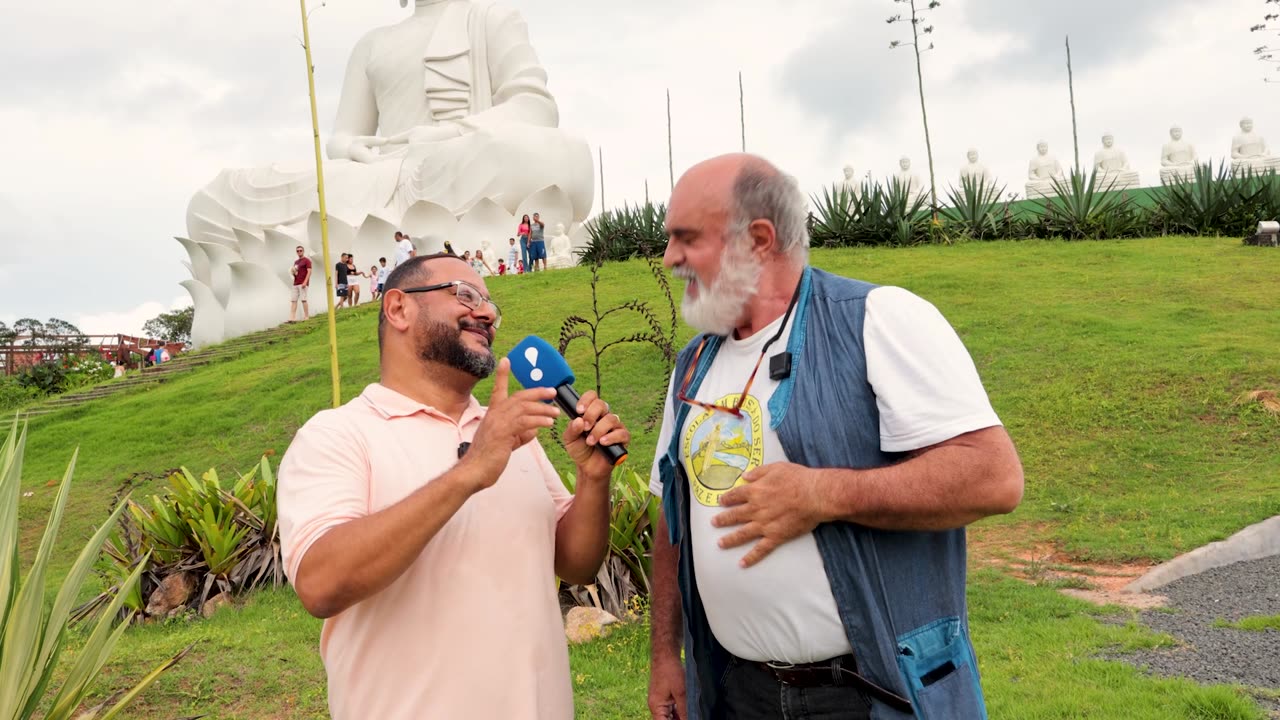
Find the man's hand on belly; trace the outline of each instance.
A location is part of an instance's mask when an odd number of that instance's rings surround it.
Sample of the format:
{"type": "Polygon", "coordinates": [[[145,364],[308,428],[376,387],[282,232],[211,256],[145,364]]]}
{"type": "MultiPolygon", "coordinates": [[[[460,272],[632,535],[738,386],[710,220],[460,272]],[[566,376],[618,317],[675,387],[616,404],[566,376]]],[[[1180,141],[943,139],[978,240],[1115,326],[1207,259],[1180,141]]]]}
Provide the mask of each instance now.
{"type": "Polygon", "coordinates": [[[719,502],[728,509],[713,518],[712,525],[721,528],[741,526],[718,541],[721,548],[728,549],[758,540],[740,562],[743,569],[755,565],[784,543],[812,531],[824,520],[817,471],[803,466],[785,462],[768,464],[745,473],[742,477],[747,483],[724,494],[719,502]]]}

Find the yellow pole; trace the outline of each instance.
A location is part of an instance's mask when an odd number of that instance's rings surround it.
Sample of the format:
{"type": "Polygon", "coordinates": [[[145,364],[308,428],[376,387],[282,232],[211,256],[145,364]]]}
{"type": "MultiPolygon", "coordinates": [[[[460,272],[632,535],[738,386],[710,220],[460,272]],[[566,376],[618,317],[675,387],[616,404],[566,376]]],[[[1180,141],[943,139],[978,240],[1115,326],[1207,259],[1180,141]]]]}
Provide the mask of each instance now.
{"type": "Polygon", "coordinates": [[[333,269],[330,253],[322,160],[312,57],[310,46],[306,0],[300,0],[303,32],[303,43],[306,57],[311,116],[312,121],[317,183],[326,292],[332,384],[332,404],[336,409],[341,403],[340,375],[337,342],[334,300],[333,269]]]}

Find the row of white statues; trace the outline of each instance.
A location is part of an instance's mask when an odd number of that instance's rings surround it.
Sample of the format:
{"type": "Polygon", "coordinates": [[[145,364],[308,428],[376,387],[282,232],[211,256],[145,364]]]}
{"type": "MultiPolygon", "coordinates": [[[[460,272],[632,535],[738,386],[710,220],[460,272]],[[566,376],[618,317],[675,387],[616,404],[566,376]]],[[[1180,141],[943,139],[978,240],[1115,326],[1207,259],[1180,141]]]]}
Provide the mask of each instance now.
{"type": "MultiPolygon", "coordinates": [[[[1257,173],[1280,169],[1280,157],[1271,155],[1264,138],[1255,131],[1253,122],[1249,117],[1240,121],[1241,133],[1233,137],[1231,149],[1232,171],[1239,174],[1251,171],[1257,173]]],[[[1116,147],[1114,135],[1109,132],[1102,136],[1102,146],[1094,155],[1093,166],[1099,187],[1121,190],[1140,186],[1140,175],[1131,167],[1124,151],[1116,147]]],[[[1164,144],[1161,151],[1160,182],[1165,184],[1192,179],[1199,160],[1195,146],[1183,139],[1183,129],[1176,126],[1170,129],[1170,141],[1164,144]]],[[[1031,199],[1056,195],[1055,182],[1065,182],[1065,171],[1057,158],[1049,153],[1049,144],[1041,140],[1037,146],[1037,153],[1029,163],[1026,196],[1031,199]]],[[[900,170],[889,178],[907,189],[912,202],[925,191],[920,176],[911,171],[911,160],[904,156],[900,161],[900,170]]],[[[981,181],[988,186],[994,182],[992,174],[979,160],[979,152],[971,148],[967,154],[967,162],[960,170],[960,180],[981,181]]],[[[856,197],[860,189],[851,166],[845,166],[842,186],[856,197]]]]}
{"type": "MultiPolygon", "coordinates": [[[[380,257],[394,258],[394,231],[407,231],[421,253],[438,252],[447,239],[457,253],[486,249],[485,257],[505,256],[521,216],[539,211],[548,230],[549,265],[573,265],[573,247],[585,243],[584,222],[594,202],[594,168],[587,142],[558,128],[558,109],[520,13],[504,5],[466,0],[415,0],[412,15],[393,25],[374,29],[356,42],[347,65],[332,133],[327,139],[324,172],[332,254],[350,250],[365,269],[380,257]]],[[[188,252],[192,279],[183,283],[194,299],[193,342],[204,345],[277,325],[287,319],[290,266],[299,243],[318,261],[320,246],[316,172],[311,164],[295,168],[278,166],[225,170],[192,197],[187,210],[187,237],[179,239],[188,252]]],[[[323,282],[311,283],[313,307],[324,307],[323,282]]]]}

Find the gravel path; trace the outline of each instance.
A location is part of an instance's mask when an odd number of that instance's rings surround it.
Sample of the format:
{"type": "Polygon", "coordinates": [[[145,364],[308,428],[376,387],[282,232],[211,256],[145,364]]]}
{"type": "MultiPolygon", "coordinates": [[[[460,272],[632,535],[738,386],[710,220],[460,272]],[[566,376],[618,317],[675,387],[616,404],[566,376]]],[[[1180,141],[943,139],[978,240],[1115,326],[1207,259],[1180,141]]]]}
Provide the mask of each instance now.
{"type": "MultiPolygon", "coordinates": [[[[1140,618],[1150,627],[1173,636],[1185,644],[1181,647],[1148,651],[1125,655],[1120,659],[1147,668],[1160,675],[1187,677],[1205,683],[1239,684],[1259,688],[1280,689],[1280,631],[1253,632],[1212,626],[1218,618],[1232,623],[1246,617],[1280,615],[1280,555],[1214,569],[1176,581],[1154,592],[1169,597],[1169,608],[1176,612],[1143,611],[1140,618]]],[[[1270,701],[1263,704],[1274,710],[1280,708],[1280,703],[1270,701]]]]}

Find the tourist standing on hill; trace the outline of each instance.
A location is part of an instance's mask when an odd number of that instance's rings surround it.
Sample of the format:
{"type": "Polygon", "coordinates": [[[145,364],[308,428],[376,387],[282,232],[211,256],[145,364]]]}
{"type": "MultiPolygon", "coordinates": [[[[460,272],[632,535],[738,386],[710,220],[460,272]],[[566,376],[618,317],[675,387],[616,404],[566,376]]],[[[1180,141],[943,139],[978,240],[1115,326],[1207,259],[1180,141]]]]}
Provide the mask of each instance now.
{"type": "Polygon", "coordinates": [[[354,256],[348,252],[346,262],[348,270],[349,286],[349,293],[348,304],[353,307],[359,303],[360,297],[360,282],[359,278],[365,275],[363,272],[359,271],[354,261],[354,256]]]}
{"type": "Polygon", "coordinates": [[[396,245],[395,266],[397,267],[416,255],[416,251],[413,244],[408,235],[398,231],[396,233],[396,245]]]}
{"type": "Polygon", "coordinates": [[[373,299],[376,300],[380,299],[386,279],[390,271],[385,257],[379,257],[379,265],[376,269],[376,284],[373,299]]]}
{"type": "Polygon", "coordinates": [[[298,431],[281,463],[277,490],[283,566],[305,609],[325,620],[320,647],[328,677],[330,713],[335,720],[449,718],[520,720],[571,720],[574,716],[569,665],[555,577],[571,583],[592,583],[606,553],[609,530],[611,461],[596,446],[628,443],[630,433],[593,390],[581,395],[580,417],[568,423],[561,440],[577,478],[576,495],[569,495],[536,437],[552,425],[561,411],[550,402],[555,390],[535,388],[509,393],[509,360],[497,361],[491,349],[502,317],[480,278],[455,255],[417,257],[395,269],[385,284],[378,329],[380,379],[342,407],[319,412],[298,431]],[[487,408],[476,401],[474,388],[497,369],[487,408]]]}
{"type": "Polygon", "coordinates": [[[530,260],[529,251],[529,246],[531,227],[531,221],[527,214],[522,216],[518,229],[517,237],[519,238],[520,245],[521,259],[524,267],[528,269],[530,260]]]}
{"type": "Polygon", "coordinates": [[[347,253],[342,253],[339,260],[335,265],[335,293],[338,299],[335,309],[339,308],[349,301],[350,297],[348,285],[348,277],[349,271],[347,263],[347,253]]]}
{"type": "Polygon", "coordinates": [[[302,305],[302,319],[309,319],[309,313],[307,295],[312,267],[312,261],[305,256],[305,248],[300,244],[296,249],[297,257],[292,266],[291,271],[292,277],[290,313],[288,322],[296,322],[296,311],[300,301],[302,305]]]}
{"type": "Polygon", "coordinates": [[[545,225],[541,220],[538,213],[534,213],[530,226],[529,255],[533,270],[537,271],[539,261],[541,261],[541,270],[547,270],[545,241],[544,237],[545,225]]]}
{"type": "Polygon", "coordinates": [[[970,355],[936,307],[906,290],[844,278],[809,267],[805,198],[793,180],[759,157],[730,154],[694,166],[678,181],[667,208],[665,265],[687,283],[681,310],[686,321],[701,332],[679,355],[671,380],[650,489],[663,498],[653,563],[650,709],[654,718],[845,718],[978,720],[986,715],[967,619],[965,526],[985,516],[1010,512],[1020,503],[1024,479],[1016,450],[993,410],[970,355]]]}
{"type": "Polygon", "coordinates": [[[515,268],[519,259],[519,251],[517,247],[515,238],[510,238],[506,259],[506,265],[510,268],[515,268]]]}

